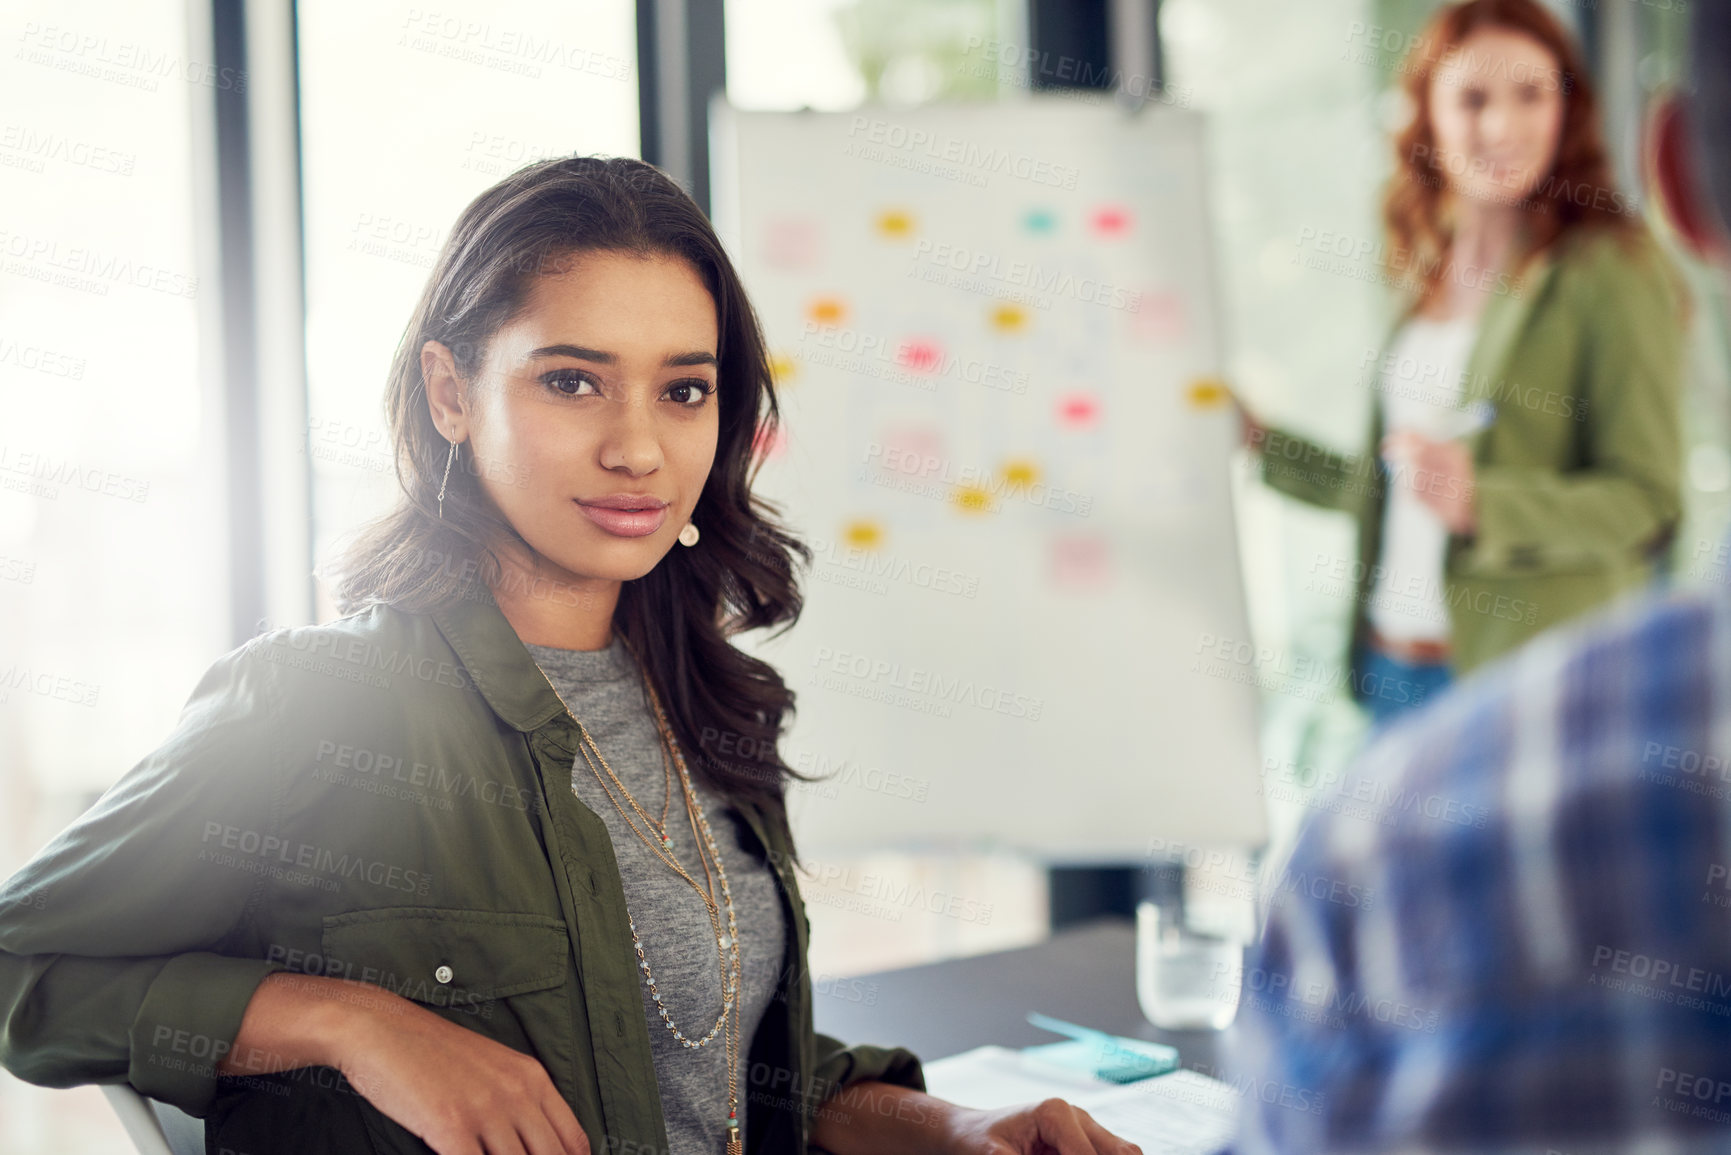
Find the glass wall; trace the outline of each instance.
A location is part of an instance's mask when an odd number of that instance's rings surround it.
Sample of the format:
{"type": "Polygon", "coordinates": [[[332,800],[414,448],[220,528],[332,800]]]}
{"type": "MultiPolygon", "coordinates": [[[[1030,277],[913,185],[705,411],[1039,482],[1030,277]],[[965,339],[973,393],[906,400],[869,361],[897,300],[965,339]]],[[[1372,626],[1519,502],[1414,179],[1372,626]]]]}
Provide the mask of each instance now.
{"type": "Polygon", "coordinates": [[[726,7],[728,98],[737,107],[752,109],[848,109],[866,102],[907,105],[938,99],[991,98],[999,93],[998,67],[979,52],[982,46],[1017,30],[1013,38],[1021,41],[1022,5],[996,0],[728,0],[726,7]]]}
{"type": "MultiPolygon", "coordinates": [[[[1365,269],[1315,268],[1308,259],[1318,236],[1376,237],[1376,195],[1386,167],[1390,107],[1379,93],[1375,74],[1351,53],[1352,38],[1367,16],[1364,0],[1319,0],[1299,8],[1248,0],[1164,0],[1159,23],[1169,76],[1207,120],[1229,378],[1250,406],[1270,420],[1342,447],[1357,447],[1367,425],[1369,392],[1359,381],[1363,353],[1378,341],[1382,302],[1365,269]]],[[[1300,506],[1273,493],[1245,473],[1238,488],[1239,527],[1251,620],[1258,647],[1287,656],[1284,667],[1332,669],[1339,663],[1351,605],[1332,584],[1314,581],[1319,566],[1354,557],[1352,529],[1343,516],[1300,506]]],[[[1264,763],[1280,781],[1310,782],[1358,747],[1363,719],[1343,693],[1315,701],[1307,685],[1291,695],[1264,687],[1264,763]]],[[[1299,813],[1271,798],[1277,848],[1299,813]]]]}
{"type": "MultiPolygon", "coordinates": [[[[315,563],[323,564],[340,538],[390,506],[398,490],[383,415],[383,392],[389,363],[450,226],[469,201],[515,169],[540,158],[578,153],[636,156],[639,148],[635,7],[629,0],[595,0],[555,5],[523,0],[442,4],[436,8],[304,0],[299,4],[302,131],[304,156],[309,440],[313,471],[315,563]]],[[[334,616],[334,608],[321,585],[319,620],[334,616]]]]}
{"type": "MultiPolygon", "coordinates": [[[[0,513],[0,874],[6,876],[163,738],[200,674],[225,647],[226,548],[218,462],[220,411],[203,392],[198,317],[212,303],[196,247],[192,104],[211,99],[213,85],[232,82],[188,50],[183,5],[173,0],[97,0],[76,6],[27,2],[9,3],[0,24],[8,59],[0,74],[0,513]]],[[[124,1150],[124,1137],[96,1087],[50,1093],[0,1072],[0,1151],[69,1153],[124,1150]]]]}

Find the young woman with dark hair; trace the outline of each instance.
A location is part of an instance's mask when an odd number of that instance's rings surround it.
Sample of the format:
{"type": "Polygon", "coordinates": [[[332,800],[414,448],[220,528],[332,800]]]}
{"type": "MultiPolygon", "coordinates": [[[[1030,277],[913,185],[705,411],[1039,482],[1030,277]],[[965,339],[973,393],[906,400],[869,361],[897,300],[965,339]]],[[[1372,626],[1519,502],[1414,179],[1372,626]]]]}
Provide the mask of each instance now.
{"type": "Polygon", "coordinates": [[[23,1079],[52,1086],[119,1080],[204,1119],[209,1151],[539,1155],[585,1152],[899,1152],[1121,1154],[1135,1150],[1063,1099],[993,1111],[963,1109],[926,1095],[919,1058],[903,1048],[845,1044],[813,1030],[807,935],[777,739],[794,697],[774,669],[732,647],[734,633],[792,623],[801,609],[794,560],[810,558],[749,488],[777,412],[761,334],[740,283],[701,210],[662,173],[640,161],[569,157],[528,166],[481,195],[460,216],[392,363],[386,403],[403,494],[398,507],[353,539],[335,567],[340,620],[266,632],[217,661],[197,687],[174,732],[0,890],[0,1061],[23,1079]]]}

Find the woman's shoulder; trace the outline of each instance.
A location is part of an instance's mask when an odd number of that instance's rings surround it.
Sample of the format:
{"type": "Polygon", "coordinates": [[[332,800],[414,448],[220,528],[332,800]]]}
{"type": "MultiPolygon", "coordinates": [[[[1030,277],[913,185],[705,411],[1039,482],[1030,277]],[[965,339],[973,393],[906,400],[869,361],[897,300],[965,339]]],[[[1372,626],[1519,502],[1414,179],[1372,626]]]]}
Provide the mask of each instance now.
{"type": "Polygon", "coordinates": [[[1576,226],[1557,240],[1555,259],[1559,267],[1579,276],[1597,279],[1614,278],[1644,271],[1659,272],[1668,265],[1669,259],[1651,229],[1637,217],[1628,221],[1612,225],[1597,224],[1576,226]]]}
{"type": "Polygon", "coordinates": [[[312,692],[314,698],[352,693],[369,687],[387,690],[407,676],[410,683],[440,683],[467,689],[459,663],[430,613],[412,612],[383,603],[374,603],[322,624],[274,627],[258,634],[226,658],[249,663],[267,663],[278,670],[273,676],[287,687],[312,692]]]}
{"type": "Polygon", "coordinates": [[[288,646],[292,648],[328,650],[347,644],[378,644],[385,641],[408,641],[419,635],[437,637],[438,632],[431,614],[410,612],[384,602],[374,602],[324,623],[264,628],[247,642],[248,646],[288,646]]]}
{"type": "Polygon", "coordinates": [[[1627,311],[1632,302],[1663,303],[1668,310],[1677,310],[1686,291],[1680,270],[1649,227],[1637,218],[1615,226],[1595,225],[1578,227],[1558,240],[1556,260],[1560,272],[1572,283],[1580,300],[1596,306],[1627,311]]]}

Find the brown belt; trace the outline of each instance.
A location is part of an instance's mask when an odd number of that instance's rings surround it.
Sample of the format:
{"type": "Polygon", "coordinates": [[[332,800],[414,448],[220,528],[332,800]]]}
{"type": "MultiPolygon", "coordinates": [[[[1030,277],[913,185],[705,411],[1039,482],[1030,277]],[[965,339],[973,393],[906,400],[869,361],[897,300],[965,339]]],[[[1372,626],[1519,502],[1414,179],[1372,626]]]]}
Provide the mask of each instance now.
{"type": "Polygon", "coordinates": [[[1450,643],[1425,640],[1400,640],[1388,638],[1373,627],[1368,630],[1368,645],[1391,658],[1413,665],[1447,664],[1452,656],[1450,643]]]}

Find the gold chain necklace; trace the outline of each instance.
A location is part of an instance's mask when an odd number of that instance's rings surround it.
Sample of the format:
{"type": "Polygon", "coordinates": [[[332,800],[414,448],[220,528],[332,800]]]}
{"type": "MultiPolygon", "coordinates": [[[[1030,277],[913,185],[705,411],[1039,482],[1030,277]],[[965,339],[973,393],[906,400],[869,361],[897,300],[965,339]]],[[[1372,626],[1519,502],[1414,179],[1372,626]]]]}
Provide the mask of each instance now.
{"type": "MultiPolygon", "coordinates": [[[[665,847],[656,847],[636,825],[601,779],[594,761],[599,760],[614,784],[636,812],[646,823],[650,821],[637,802],[600,754],[591,737],[584,731],[584,757],[610,800],[636,835],[695,889],[704,900],[718,941],[718,953],[721,957],[721,979],[724,998],[722,1014],[704,1039],[689,1042],[673,1022],[664,1006],[660,1008],[665,1024],[685,1046],[702,1046],[712,1039],[722,1022],[728,1007],[727,997],[732,989],[737,988],[739,967],[736,926],[724,869],[716,850],[706,816],[702,815],[701,803],[686,783],[688,817],[696,810],[693,820],[693,833],[698,845],[699,859],[706,876],[707,890],[700,888],[672,854],[670,840],[665,847]],[[714,895],[716,879],[710,875],[709,864],[702,855],[706,844],[720,879],[728,917],[729,933],[724,936],[720,932],[714,895]],[[733,946],[734,964],[731,984],[727,966],[726,951],[733,946]]],[[[652,996],[659,993],[645,960],[641,964],[649,980],[652,996]]],[[[670,730],[662,730],[664,741],[671,741],[670,730]]],[[[658,718],[658,728],[665,722],[664,718],[658,718]]],[[[630,925],[636,938],[633,920],[630,925]]]]}
{"type": "Polygon", "coordinates": [[[671,852],[672,841],[666,830],[666,821],[670,803],[672,779],[672,764],[667,752],[666,745],[662,744],[660,748],[664,769],[664,804],[659,821],[655,824],[662,845],[671,852]]]}
{"type": "Polygon", "coordinates": [[[737,1114],[737,1054],[740,1024],[741,963],[734,909],[724,867],[700,800],[696,795],[686,765],[653,685],[630,643],[620,634],[620,640],[635,661],[659,731],[664,767],[668,772],[668,802],[671,794],[671,772],[668,761],[677,766],[691,826],[708,887],[700,887],[672,854],[672,841],[665,828],[668,804],[665,800],[660,824],[653,822],[600,754],[598,746],[543,669],[542,674],[579,731],[582,755],[602,789],[635,835],[694,889],[703,900],[717,941],[722,991],[722,1008],[715,1024],[701,1040],[690,1040],[675,1024],[655,980],[627,904],[627,916],[639,965],[664,1025],[687,1048],[703,1047],[723,1029],[728,1081],[726,1132],[727,1155],[744,1155],[737,1114]],[[636,824],[602,778],[596,760],[646,826],[658,827],[659,838],[651,840],[636,824]],[[710,860],[718,877],[729,933],[721,933],[710,860]],[[734,1012],[731,1026],[726,1022],[729,1009],[734,1012]]]}

